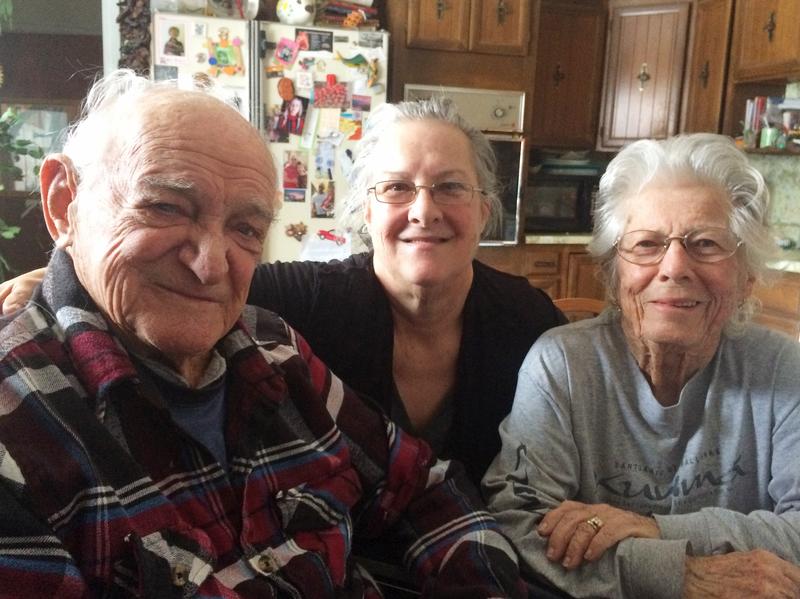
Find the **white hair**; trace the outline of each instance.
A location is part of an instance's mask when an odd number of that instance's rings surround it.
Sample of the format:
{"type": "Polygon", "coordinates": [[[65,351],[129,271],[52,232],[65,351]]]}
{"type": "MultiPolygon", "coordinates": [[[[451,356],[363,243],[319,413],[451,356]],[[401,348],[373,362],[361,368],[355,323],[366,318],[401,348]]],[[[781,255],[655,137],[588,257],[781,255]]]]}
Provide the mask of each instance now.
{"type": "Polygon", "coordinates": [[[115,175],[128,166],[120,157],[121,145],[130,139],[126,133],[133,133],[138,124],[135,114],[143,99],[163,94],[181,94],[219,101],[221,109],[236,110],[215,93],[213,87],[197,87],[192,90],[177,90],[177,81],[155,81],[139,75],[129,69],[117,69],[93,84],[83,103],[80,118],[70,127],[65,139],[63,151],[70,159],[77,173],[79,186],[90,185],[100,177],[106,177],[112,184],[121,180],[115,175]]]}
{"type": "MultiPolygon", "coordinates": [[[[729,209],[729,225],[733,233],[743,241],[743,264],[748,276],[759,282],[764,282],[768,272],[766,262],[774,253],[776,247],[768,224],[769,194],[762,176],[748,161],[744,153],[737,149],[730,138],[715,134],[700,133],[675,136],[664,141],[640,140],[624,148],[610,163],[600,182],[598,195],[594,211],[594,230],[589,252],[599,260],[608,298],[616,304],[619,283],[615,242],[624,231],[628,201],[653,182],[696,182],[722,189],[729,209]]],[[[756,298],[749,298],[733,317],[733,321],[742,322],[748,320],[757,306],[756,298]]]]}

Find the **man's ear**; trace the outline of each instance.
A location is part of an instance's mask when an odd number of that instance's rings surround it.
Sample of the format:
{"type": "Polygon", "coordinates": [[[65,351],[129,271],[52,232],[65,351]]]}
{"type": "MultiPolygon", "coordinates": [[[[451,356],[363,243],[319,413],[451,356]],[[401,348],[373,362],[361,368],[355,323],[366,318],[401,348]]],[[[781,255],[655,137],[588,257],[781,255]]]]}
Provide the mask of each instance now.
{"type": "Polygon", "coordinates": [[[76,172],[70,158],[63,154],[51,154],[46,157],[40,169],[40,181],[43,213],[47,228],[57,247],[62,248],[71,244],[72,226],[69,207],[76,198],[78,181],[76,172]]]}

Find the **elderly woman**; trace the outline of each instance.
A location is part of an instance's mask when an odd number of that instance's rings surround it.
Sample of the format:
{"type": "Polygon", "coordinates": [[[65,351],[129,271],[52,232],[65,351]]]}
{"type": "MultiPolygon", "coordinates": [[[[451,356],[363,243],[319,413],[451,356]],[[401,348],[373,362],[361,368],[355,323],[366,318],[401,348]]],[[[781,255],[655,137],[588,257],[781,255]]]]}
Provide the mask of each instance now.
{"type": "Polygon", "coordinates": [[[502,451],[486,474],[484,491],[502,526],[517,545],[530,578],[543,578],[575,597],[749,597],[797,597],[800,584],[800,399],[800,345],[787,337],[747,323],[753,306],[752,287],[762,276],[772,243],[766,223],[768,196],[761,176],[726,137],[699,133],[662,142],[639,141],[626,148],[612,161],[601,182],[591,250],[601,263],[612,308],[596,318],[549,331],[533,346],[521,369],[512,412],[501,425],[502,451]]]}
{"type": "MultiPolygon", "coordinates": [[[[518,370],[531,344],[546,330],[565,321],[545,293],[531,287],[526,279],[499,272],[474,259],[481,235],[498,222],[500,214],[494,155],[487,139],[463,120],[450,100],[440,99],[382,105],[371,113],[351,174],[351,185],[343,212],[354,229],[366,223],[375,251],[328,263],[298,262],[259,265],[253,281],[249,303],[275,310],[306,337],[317,354],[348,385],[380,402],[396,422],[427,440],[442,456],[461,460],[476,486],[500,448],[498,425],[511,409],[518,370]]],[[[15,302],[29,294],[36,277],[15,284],[15,302]]],[[[7,283],[0,298],[12,288],[7,283]]]]}

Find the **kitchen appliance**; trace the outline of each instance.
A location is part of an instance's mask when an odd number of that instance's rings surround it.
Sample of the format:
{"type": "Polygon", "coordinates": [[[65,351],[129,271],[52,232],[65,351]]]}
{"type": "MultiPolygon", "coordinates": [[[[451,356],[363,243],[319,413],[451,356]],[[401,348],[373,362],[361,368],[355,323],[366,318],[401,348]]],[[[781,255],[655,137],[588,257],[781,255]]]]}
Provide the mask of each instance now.
{"type": "Polygon", "coordinates": [[[524,138],[522,134],[525,93],[520,91],[507,91],[457,87],[434,86],[418,84],[405,84],[403,97],[407,100],[427,99],[436,96],[448,97],[455,103],[461,115],[472,125],[485,133],[494,150],[497,160],[496,174],[500,185],[500,195],[503,211],[501,228],[492,231],[481,241],[481,245],[511,245],[520,241],[522,195],[526,160],[524,138]]]}
{"type": "Polygon", "coordinates": [[[313,251],[321,260],[329,257],[347,255],[353,246],[335,229],[334,217],[347,188],[347,174],[355,155],[355,146],[371,110],[386,100],[389,42],[389,34],[382,31],[294,25],[161,12],[153,14],[153,75],[155,79],[176,79],[181,87],[211,86],[263,132],[277,167],[283,204],[265,247],[264,260],[294,260],[313,251]]]}
{"type": "Polygon", "coordinates": [[[555,172],[544,169],[530,177],[525,194],[526,198],[524,212],[524,234],[549,233],[576,233],[592,231],[592,213],[599,180],[599,172],[573,172],[556,169],[555,172]]]}

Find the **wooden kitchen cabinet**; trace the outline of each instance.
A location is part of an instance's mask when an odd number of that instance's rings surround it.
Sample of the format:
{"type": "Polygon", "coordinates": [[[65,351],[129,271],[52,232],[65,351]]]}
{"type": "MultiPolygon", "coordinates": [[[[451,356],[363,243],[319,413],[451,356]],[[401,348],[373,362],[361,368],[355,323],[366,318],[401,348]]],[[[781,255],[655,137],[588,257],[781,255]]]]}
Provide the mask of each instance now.
{"type": "Polygon", "coordinates": [[[409,0],[408,15],[407,46],[426,49],[463,51],[468,49],[470,25],[470,3],[462,0],[409,0]]]}
{"type": "Polygon", "coordinates": [[[738,0],[736,10],[736,32],[737,40],[732,57],[734,79],[738,81],[761,80],[787,77],[787,73],[800,74],[800,2],[796,0],[738,0]]]}
{"type": "Polygon", "coordinates": [[[526,277],[532,285],[541,289],[554,299],[565,297],[591,297],[605,300],[604,290],[597,277],[597,267],[583,245],[539,244],[524,244],[526,245],[494,247],[488,246],[479,248],[478,259],[499,270],[526,277]]]}
{"type": "Polygon", "coordinates": [[[680,107],[690,8],[689,1],[650,5],[633,5],[629,2],[612,0],[604,82],[601,123],[598,147],[605,150],[615,150],[632,141],[643,138],[663,139],[678,132],[680,107]]]}
{"type": "Polygon", "coordinates": [[[530,0],[409,0],[408,11],[407,46],[413,48],[453,51],[462,51],[523,56],[527,54],[530,26],[530,0]]]}
{"type": "Polygon", "coordinates": [[[566,287],[563,291],[563,297],[579,297],[605,299],[605,289],[599,277],[599,267],[585,249],[581,248],[580,250],[568,249],[566,253],[566,287]]]}
{"type": "Polygon", "coordinates": [[[727,71],[733,13],[733,0],[697,0],[693,22],[693,38],[691,43],[690,56],[685,79],[686,93],[682,111],[683,115],[682,132],[719,132],[722,123],[723,103],[727,71]]]}
{"type": "Polygon", "coordinates": [[[596,142],[602,72],[602,62],[597,58],[603,55],[607,13],[601,3],[579,3],[560,0],[542,0],[539,11],[531,132],[532,144],[546,147],[593,148],[596,142]]]}
{"type": "Polygon", "coordinates": [[[754,316],[754,321],[767,327],[787,333],[795,339],[800,341],[800,274],[791,272],[782,272],[772,285],[757,287],[754,291],[755,296],[762,302],[762,309],[754,316]]]}

